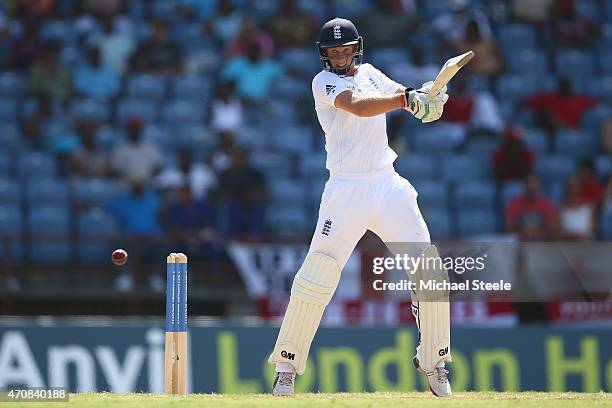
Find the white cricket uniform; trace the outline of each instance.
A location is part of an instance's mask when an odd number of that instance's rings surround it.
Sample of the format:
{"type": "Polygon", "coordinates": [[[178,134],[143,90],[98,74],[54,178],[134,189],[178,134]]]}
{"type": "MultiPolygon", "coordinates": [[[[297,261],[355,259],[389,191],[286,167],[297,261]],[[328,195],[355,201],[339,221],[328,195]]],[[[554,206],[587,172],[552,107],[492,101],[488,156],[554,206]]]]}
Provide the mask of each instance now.
{"type": "MultiPolygon", "coordinates": [[[[336,96],[349,89],[363,97],[393,94],[401,87],[369,64],[361,64],[353,77],[340,77],[325,70],[316,75],[312,83],[316,111],[326,137],[327,167],[330,171],[330,178],[326,184],[321,200],[317,225],[306,259],[294,278],[290,300],[273,350],[268,361],[277,364],[276,370],[303,373],[311,344],[323,314],[338,284],[341,272],[356,244],[368,229],[374,232],[385,242],[422,243],[421,245],[411,245],[409,256],[420,256],[423,250],[437,257],[437,250],[429,245],[430,236],[417,204],[417,193],[411,184],[395,172],[392,164],[398,155],[388,146],[385,114],[372,117],[359,117],[335,107],[336,96]]],[[[414,302],[413,309],[419,331],[419,343],[415,358],[423,372],[429,375],[442,359],[450,361],[449,307],[447,302],[414,302]]]]}
{"type": "Polygon", "coordinates": [[[343,267],[357,243],[368,229],[374,232],[385,242],[430,242],[430,236],[417,204],[417,192],[408,181],[395,172],[392,164],[398,155],[388,146],[385,114],[369,117],[360,117],[335,107],[335,99],[342,91],[351,90],[358,96],[364,97],[394,94],[401,86],[368,63],[359,66],[354,76],[340,77],[332,72],[322,71],[313,78],[312,87],[318,119],[325,133],[327,157],[326,166],[331,173],[322,195],[317,226],[311,242],[309,253],[320,252],[331,255],[343,267]]]}

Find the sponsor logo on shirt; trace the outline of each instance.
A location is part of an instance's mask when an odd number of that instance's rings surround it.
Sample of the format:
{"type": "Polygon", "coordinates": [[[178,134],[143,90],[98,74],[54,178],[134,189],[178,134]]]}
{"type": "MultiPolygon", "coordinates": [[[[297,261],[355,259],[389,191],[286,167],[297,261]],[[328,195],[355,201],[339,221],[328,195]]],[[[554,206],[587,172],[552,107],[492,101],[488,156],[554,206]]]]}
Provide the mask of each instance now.
{"type": "Polygon", "coordinates": [[[328,220],[325,220],[323,225],[322,232],[323,235],[329,236],[330,231],[331,231],[332,222],[330,219],[326,219],[328,220]]]}
{"type": "Polygon", "coordinates": [[[326,91],[326,95],[328,96],[336,89],[336,85],[326,85],[325,89],[326,91]]]}

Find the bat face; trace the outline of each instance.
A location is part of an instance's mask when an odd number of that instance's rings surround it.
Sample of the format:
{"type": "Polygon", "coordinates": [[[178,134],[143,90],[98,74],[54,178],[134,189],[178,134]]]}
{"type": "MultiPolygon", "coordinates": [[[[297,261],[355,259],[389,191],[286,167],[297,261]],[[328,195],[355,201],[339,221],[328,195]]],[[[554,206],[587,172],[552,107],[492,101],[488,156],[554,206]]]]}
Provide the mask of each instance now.
{"type": "Polygon", "coordinates": [[[458,56],[453,57],[447,60],[441,69],[437,76],[431,89],[428,94],[429,97],[436,95],[455,75],[458,71],[470,61],[474,56],[474,51],[469,51],[465,53],[458,56]]]}

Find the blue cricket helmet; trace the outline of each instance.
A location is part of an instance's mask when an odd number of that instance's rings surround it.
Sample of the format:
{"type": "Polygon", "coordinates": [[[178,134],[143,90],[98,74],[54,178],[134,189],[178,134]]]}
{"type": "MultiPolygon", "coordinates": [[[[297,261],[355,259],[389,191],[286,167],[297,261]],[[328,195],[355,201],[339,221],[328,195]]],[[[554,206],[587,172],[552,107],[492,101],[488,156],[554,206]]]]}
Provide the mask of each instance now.
{"type": "Polygon", "coordinates": [[[363,60],[363,39],[359,34],[355,26],[350,20],[339,18],[334,18],[323,25],[320,32],[320,38],[317,43],[317,47],[319,51],[320,59],[324,70],[335,73],[340,76],[345,76],[350,68],[350,63],[348,67],[338,68],[333,68],[329,58],[325,53],[325,49],[343,46],[353,45],[357,44],[357,48],[353,55],[353,61],[356,65],[360,65],[363,60]]]}

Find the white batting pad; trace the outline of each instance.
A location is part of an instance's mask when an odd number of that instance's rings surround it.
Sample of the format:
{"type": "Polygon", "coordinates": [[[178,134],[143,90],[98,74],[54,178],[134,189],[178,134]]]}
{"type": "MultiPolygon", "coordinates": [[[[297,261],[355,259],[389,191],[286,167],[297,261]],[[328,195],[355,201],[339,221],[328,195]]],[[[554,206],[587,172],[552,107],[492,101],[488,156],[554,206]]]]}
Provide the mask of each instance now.
{"type": "MultiPolygon", "coordinates": [[[[450,312],[448,291],[427,291],[430,293],[421,293],[417,292],[412,303],[412,311],[417,323],[419,334],[419,344],[416,350],[416,356],[422,369],[426,372],[431,372],[440,361],[452,361],[450,350],[450,312]]],[[[431,262],[430,265],[440,265],[442,268],[418,269],[414,275],[415,281],[422,280],[432,279],[438,281],[445,279],[448,280],[448,273],[440,262],[431,262]]],[[[424,251],[423,257],[435,259],[439,258],[437,248],[433,244],[424,251]]]]}
{"type": "Polygon", "coordinates": [[[268,363],[284,362],[293,365],[298,374],[303,374],[311,344],[322,317],[325,308],[329,303],[338,285],[341,270],[339,265],[334,258],[322,253],[313,253],[308,255],[294,279],[289,304],[282,323],[275,347],[269,358],[268,363]]]}

